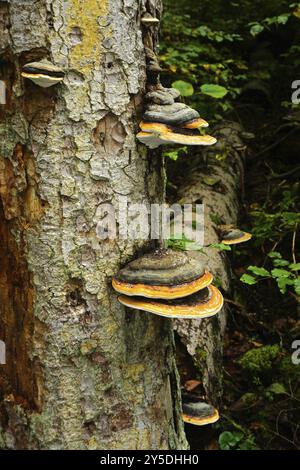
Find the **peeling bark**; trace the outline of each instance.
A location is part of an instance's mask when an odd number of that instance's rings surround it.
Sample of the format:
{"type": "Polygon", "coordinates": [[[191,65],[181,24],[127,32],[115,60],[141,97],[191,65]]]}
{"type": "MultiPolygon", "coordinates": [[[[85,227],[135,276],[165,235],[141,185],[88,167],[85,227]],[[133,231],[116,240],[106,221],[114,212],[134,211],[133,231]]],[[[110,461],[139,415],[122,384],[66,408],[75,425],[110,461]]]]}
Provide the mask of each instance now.
{"type": "MultiPolygon", "coordinates": [[[[228,122],[215,129],[213,135],[217,137],[218,143],[212,147],[206,149],[191,160],[189,169],[185,169],[184,180],[178,192],[178,200],[179,204],[190,203],[203,203],[205,216],[204,246],[219,242],[216,228],[218,224],[237,224],[242,201],[244,164],[246,146],[242,140],[242,130],[239,125],[228,122]],[[216,184],[211,184],[213,179],[216,184]]],[[[186,349],[188,354],[192,357],[197,369],[201,371],[204,386],[210,401],[216,405],[220,404],[222,393],[222,372],[223,338],[226,325],[226,305],[219,314],[210,319],[196,320],[174,320],[174,327],[186,349]]],[[[215,283],[220,286],[225,295],[230,292],[230,269],[227,256],[222,252],[212,248],[204,248],[207,257],[207,264],[215,279],[215,283]]]]}
{"type": "MultiPolygon", "coordinates": [[[[142,111],[142,99],[146,81],[144,48],[140,22],[141,6],[139,0],[41,0],[0,1],[0,79],[5,81],[7,89],[7,105],[0,105],[0,181],[1,213],[0,336],[7,344],[7,365],[0,365],[0,447],[12,449],[150,449],[187,448],[180,416],[178,376],[174,359],[174,346],[171,322],[145,313],[125,312],[111,289],[111,278],[121,265],[146,248],[142,242],[116,239],[100,241],[96,232],[99,208],[108,201],[117,206],[119,196],[126,196],[130,203],[162,202],[164,194],[164,173],[160,156],[151,159],[143,146],[137,146],[135,138],[138,116],[142,111]],[[64,84],[43,90],[20,76],[21,65],[45,57],[66,71],[64,84]]],[[[150,0],[144,7],[161,11],[161,0],[150,0]]]]}

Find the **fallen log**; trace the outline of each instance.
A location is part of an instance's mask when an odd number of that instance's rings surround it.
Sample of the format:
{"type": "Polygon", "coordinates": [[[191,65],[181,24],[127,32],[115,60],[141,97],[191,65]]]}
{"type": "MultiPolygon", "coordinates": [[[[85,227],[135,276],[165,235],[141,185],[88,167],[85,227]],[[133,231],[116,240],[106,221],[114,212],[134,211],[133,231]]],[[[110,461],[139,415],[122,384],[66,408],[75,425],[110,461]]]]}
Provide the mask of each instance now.
{"type": "MultiPolygon", "coordinates": [[[[240,125],[232,122],[226,122],[215,128],[213,135],[218,138],[219,143],[193,155],[184,170],[179,172],[182,176],[177,193],[177,200],[179,204],[191,203],[204,204],[205,223],[204,242],[209,268],[215,278],[215,284],[222,289],[225,298],[230,294],[230,266],[226,252],[208,246],[219,242],[217,227],[221,224],[237,224],[243,202],[243,188],[244,166],[247,147],[245,143],[246,139],[252,137],[244,133],[240,125]]],[[[226,314],[227,306],[225,301],[225,306],[219,314],[212,318],[200,320],[186,320],[178,319],[174,320],[174,328],[181,342],[186,349],[186,354],[192,358],[196,370],[201,371],[204,388],[209,400],[216,405],[220,403],[222,392],[222,367],[223,341],[226,324],[226,314]]]]}

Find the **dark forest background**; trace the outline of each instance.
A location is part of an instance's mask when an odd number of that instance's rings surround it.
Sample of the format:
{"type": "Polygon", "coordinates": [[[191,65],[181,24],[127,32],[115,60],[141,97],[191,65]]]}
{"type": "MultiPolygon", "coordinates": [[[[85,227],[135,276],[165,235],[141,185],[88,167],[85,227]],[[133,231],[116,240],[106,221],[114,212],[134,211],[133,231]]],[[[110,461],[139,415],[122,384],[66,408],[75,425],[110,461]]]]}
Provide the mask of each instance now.
{"type": "MultiPolygon", "coordinates": [[[[254,234],[251,243],[234,247],[228,254],[231,260],[233,289],[225,343],[223,419],[209,432],[196,430],[190,444],[205,436],[207,449],[300,449],[300,365],[293,364],[292,357],[296,340],[300,338],[300,280],[299,229],[300,223],[299,203],[300,145],[300,105],[292,102],[293,82],[300,79],[300,4],[279,0],[230,0],[165,0],[161,39],[160,58],[163,69],[162,80],[164,84],[179,88],[186,102],[197,109],[204,118],[209,120],[212,127],[221,121],[228,120],[240,123],[244,129],[244,138],[248,145],[244,196],[240,225],[254,234]]],[[[168,165],[168,196],[170,201],[176,200],[176,190],[181,183],[186,163],[191,151],[183,147],[166,153],[168,165]]],[[[195,369],[195,380],[200,378],[195,369]]],[[[209,180],[207,184],[218,184],[209,180]]]]}

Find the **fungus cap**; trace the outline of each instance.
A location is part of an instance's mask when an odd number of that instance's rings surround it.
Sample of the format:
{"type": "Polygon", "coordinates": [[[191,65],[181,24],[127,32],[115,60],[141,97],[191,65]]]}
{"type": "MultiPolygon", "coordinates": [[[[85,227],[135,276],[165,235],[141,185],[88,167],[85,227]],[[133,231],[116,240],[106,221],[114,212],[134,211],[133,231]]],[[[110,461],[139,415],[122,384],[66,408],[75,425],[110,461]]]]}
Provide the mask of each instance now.
{"type": "Polygon", "coordinates": [[[155,149],[159,147],[161,144],[162,146],[164,142],[160,139],[159,134],[144,132],[139,132],[136,136],[139,141],[151,149],[155,149]]]}
{"type": "MultiPolygon", "coordinates": [[[[167,88],[163,87],[159,84],[154,87],[150,87],[150,89],[146,95],[145,97],[147,101],[153,104],[164,105],[169,105],[174,104],[175,100],[179,98],[181,93],[177,90],[173,88],[167,88]]],[[[153,63],[153,58],[152,61],[153,63]]]]}
{"type": "Polygon", "coordinates": [[[166,144],[172,144],[170,143],[184,145],[207,146],[213,145],[217,142],[216,138],[209,135],[190,135],[180,134],[173,132],[169,132],[161,135],[160,136],[161,141],[166,144]]]}
{"type": "Polygon", "coordinates": [[[187,297],[174,300],[154,300],[138,297],[129,297],[125,295],[118,296],[118,300],[124,305],[131,308],[141,310],[161,316],[169,318],[199,319],[206,318],[216,315],[222,308],[223,304],[223,297],[220,291],[214,286],[211,285],[187,297]]]}
{"type": "Polygon", "coordinates": [[[150,13],[147,12],[142,16],[141,21],[142,23],[148,26],[148,25],[153,26],[151,25],[156,25],[160,23],[160,20],[157,18],[153,17],[150,13]]]}
{"type": "Polygon", "coordinates": [[[186,126],[180,127],[176,127],[157,122],[147,122],[141,121],[139,125],[139,126],[143,132],[156,133],[161,134],[165,134],[166,132],[170,132],[187,135],[199,136],[199,132],[196,131],[200,127],[208,127],[204,124],[207,122],[201,119],[200,119],[197,121],[203,121],[203,123],[198,122],[199,126],[196,128],[190,128],[186,126]]]}
{"type": "Polygon", "coordinates": [[[47,88],[56,84],[63,81],[64,76],[64,72],[58,67],[45,60],[38,62],[32,62],[24,65],[22,71],[21,75],[25,78],[32,80],[36,84],[44,88],[47,88]]]}
{"type": "Polygon", "coordinates": [[[223,231],[222,236],[223,238],[221,242],[224,244],[228,245],[232,245],[241,243],[249,241],[252,237],[253,236],[249,233],[245,232],[238,229],[231,229],[227,231],[223,231]]]}
{"type": "Polygon", "coordinates": [[[200,258],[183,252],[179,252],[171,250],[156,250],[129,263],[117,273],[112,282],[115,290],[120,293],[129,296],[141,296],[156,299],[174,299],[190,295],[210,285],[213,279],[212,274],[207,271],[205,266],[200,258]]]}
{"type": "Polygon", "coordinates": [[[184,401],[182,405],[183,412],[182,417],[184,422],[187,423],[199,426],[201,426],[216,423],[219,419],[219,415],[218,410],[213,407],[213,406],[201,401],[195,402],[197,401],[184,401]]]}
{"type": "Polygon", "coordinates": [[[197,118],[199,119],[195,119],[185,124],[184,125],[183,127],[187,129],[194,129],[205,128],[209,126],[209,123],[203,119],[201,118],[197,118]]]}
{"type": "Polygon", "coordinates": [[[207,146],[215,144],[217,140],[213,137],[209,135],[195,135],[176,132],[171,128],[167,127],[167,131],[164,131],[164,124],[154,123],[148,123],[143,129],[147,128],[147,132],[143,131],[138,133],[136,137],[141,142],[149,147],[149,148],[154,149],[161,145],[176,144],[184,145],[207,146]]]}
{"type": "Polygon", "coordinates": [[[170,105],[174,103],[174,97],[169,93],[165,91],[161,90],[157,90],[149,92],[148,92],[145,97],[148,101],[155,104],[164,105],[170,105]]]}
{"type": "Polygon", "coordinates": [[[175,103],[167,105],[163,105],[153,104],[149,105],[144,113],[143,120],[149,122],[157,122],[169,125],[171,126],[180,127],[190,122],[200,118],[199,114],[197,111],[182,103],[175,102],[175,103]]]}

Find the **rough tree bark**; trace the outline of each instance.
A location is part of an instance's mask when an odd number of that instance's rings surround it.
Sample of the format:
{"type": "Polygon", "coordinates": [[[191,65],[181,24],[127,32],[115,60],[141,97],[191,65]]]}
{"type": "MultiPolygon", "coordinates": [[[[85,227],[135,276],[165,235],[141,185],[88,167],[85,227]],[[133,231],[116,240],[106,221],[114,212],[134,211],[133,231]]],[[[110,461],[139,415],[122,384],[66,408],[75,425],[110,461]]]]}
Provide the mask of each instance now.
{"type": "MultiPolygon", "coordinates": [[[[207,246],[214,243],[218,243],[219,237],[216,230],[218,224],[237,224],[242,202],[244,166],[246,146],[242,139],[243,132],[239,125],[231,122],[226,122],[218,127],[211,133],[218,138],[218,143],[212,147],[206,149],[199,154],[195,152],[189,163],[189,168],[185,168],[183,181],[178,192],[178,200],[179,204],[190,203],[203,203],[205,216],[204,245],[207,246]]],[[[189,355],[193,358],[197,370],[201,370],[204,387],[210,401],[216,405],[220,405],[222,394],[222,368],[223,342],[226,323],[226,304],[220,313],[211,319],[197,320],[176,320],[173,325],[189,355]]],[[[205,248],[209,269],[214,274],[215,282],[222,290],[225,296],[229,294],[230,288],[230,268],[227,257],[224,253],[213,248],[205,248]]]]}
{"type": "MultiPolygon", "coordinates": [[[[96,230],[103,204],[109,202],[117,206],[119,195],[127,196],[129,203],[161,202],[164,193],[161,157],[150,159],[144,147],[136,144],[137,117],[142,108],[142,99],[145,88],[145,57],[140,21],[141,2],[137,0],[0,0],[0,77],[7,85],[7,105],[0,105],[0,193],[1,199],[0,338],[6,342],[8,364],[0,366],[0,447],[12,449],[181,449],[187,447],[180,418],[177,369],[174,363],[173,335],[170,322],[144,313],[127,313],[118,303],[110,285],[112,276],[120,266],[146,247],[140,242],[116,240],[98,241],[96,230]],[[46,57],[66,71],[64,84],[44,90],[19,75],[23,64],[46,57]]],[[[161,0],[144,1],[146,9],[160,15],[161,0]]]]}

